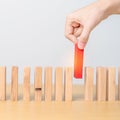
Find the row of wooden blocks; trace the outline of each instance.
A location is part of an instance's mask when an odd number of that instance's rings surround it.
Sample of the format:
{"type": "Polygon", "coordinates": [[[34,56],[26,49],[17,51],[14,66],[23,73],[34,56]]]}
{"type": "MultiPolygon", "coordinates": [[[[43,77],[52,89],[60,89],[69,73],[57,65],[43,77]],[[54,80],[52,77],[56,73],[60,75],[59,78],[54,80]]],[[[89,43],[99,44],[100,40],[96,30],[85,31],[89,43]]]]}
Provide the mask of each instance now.
{"type": "MultiPolygon", "coordinates": [[[[53,77],[53,69],[52,67],[45,67],[44,70],[44,78],[43,76],[42,77],[43,69],[42,67],[36,67],[34,73],[34,100],[37,101],[41,101],[42,99],[42,94],[44,89],[44,100],[47,101],[51,101],[52,99],[52,88],[53,78],[55,79],[55,100],[58,101],[62,101],[63,99],[63,90],[64,92],[64,99],[66,101],[71,101],[72,99],[72,77],[73,71],[72,67],[66,67],[64,70],[64,74],[63,72],[63,68],[61,67],[56,67],[55,70],[55,77],[53,77]],[[44,79],[44,86],[41,85],[43,85],[42,81],[43,77],[44,79]],[[64,75],[64,82],[63,79],[63,73],[64,75]],[[65,92],[64,90],[64,86],[65,88],[65,92]],[[65,82],[65,86],[64,85],[65,82]]],[[[13,66],[11,72],[11,93],[10,97],[11,101],[17,101],[18,99],[18,68],[17,66],[13,66]]],[[[30,67],[24,67],[23,82],[23,100],[28,101],[30,100],[30,71],[31,71],[30,67]]],[[[1,101],[5,101],[6,99],[6,67],[0,67],[0,99],[1,101]]]]}
{"type": "MultiPolygon", "coordinates": [[[[55,101],[72,101],[72,90],[73,72],[73,68],[71,67],[65,67],[64,69],[61,67],[56,67],[55,70],[54,75],[56,76],[53,76],[53,68],[51,67],[45,67],[43,72],[43,68],[41,67],[36,67],[34,73],[34,100],[37,101],[41,101],[43,89],[44,91],[44,101],[51,101],[52,99],[52,84],[54,79],[54,85],[55,91],[54,95],[55,97],[55,101]],[[41,85],[43,84],[42,81],[43,78],[42,73],[45,73],[44,74],[44,86],[41,85]]],[[[94,91],[94,82],[96,79],[96,100],[99,101],[107,101],[105,100],[111,101],[115,101],[116,89],[116,68],[114,67],[97,67],[96,70],[94,68],[90,67],[85,67],[84,72],[84,96],[84,100],[91,101],[93,101],[94,91]]],[[[11,72],[11,93],[10,97],[12,101],[17,101],[18,99],[18,68],[17,66],[13,66],[11,72]]],[[[30,67],[24,67],[23,84],[23,100],[28,101],[30,100],[30,67]]],[[[0,99],[1,101],[5,101],[6,99],[6,67],[0,67],[0,99]]],[[[120,68],[118,68],[118,97],[120,101],[120,68]]]]}

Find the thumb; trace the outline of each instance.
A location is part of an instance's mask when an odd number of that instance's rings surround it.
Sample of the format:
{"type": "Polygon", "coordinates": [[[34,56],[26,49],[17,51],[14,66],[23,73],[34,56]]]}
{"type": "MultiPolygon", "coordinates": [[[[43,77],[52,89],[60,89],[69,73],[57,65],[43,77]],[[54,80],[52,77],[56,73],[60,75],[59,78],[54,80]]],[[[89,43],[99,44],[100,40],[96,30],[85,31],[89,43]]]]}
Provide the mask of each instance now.
{"type": "Polygon", "coordinates": [[[80,36],[79,38],[78,36],[78,45],[79,49],[84,49],[87,43],[89,37],[90,31],[87,27],[84,27],[80,36]]]}

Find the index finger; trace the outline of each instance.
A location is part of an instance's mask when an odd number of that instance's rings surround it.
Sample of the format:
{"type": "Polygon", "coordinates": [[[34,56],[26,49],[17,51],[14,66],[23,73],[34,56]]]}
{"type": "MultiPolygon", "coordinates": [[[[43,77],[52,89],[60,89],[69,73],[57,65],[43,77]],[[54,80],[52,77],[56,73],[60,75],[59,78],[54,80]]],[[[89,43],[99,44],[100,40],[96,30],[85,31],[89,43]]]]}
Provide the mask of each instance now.
{"type": "Polygon", "coordinates": [[[74,33],[74,27],[72,25],[72,21],[71,21],[67,19],[66,21],[65,30],[65,35],[68,39],[74,43],[78,42],[77,41],[77,40],[76,36],[72,33],[74,33]]]}

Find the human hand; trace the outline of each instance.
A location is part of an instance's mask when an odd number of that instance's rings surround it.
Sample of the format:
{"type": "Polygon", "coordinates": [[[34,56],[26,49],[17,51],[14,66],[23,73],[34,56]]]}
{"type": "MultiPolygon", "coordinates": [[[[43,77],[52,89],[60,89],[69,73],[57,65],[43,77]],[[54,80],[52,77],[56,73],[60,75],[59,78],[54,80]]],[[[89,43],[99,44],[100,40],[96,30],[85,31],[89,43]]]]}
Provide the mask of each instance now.
{"type": "Polygon", "coordinates": [[[84,49],[88,41],[89,36],[91,32],[95,27],[97,25],[104,19],[108,17],[107,11],[106,13],[105,11],[107,10],[108,6],[108,4],[103,3],[105,2],[98,1],[96,2],[95,2],[74,12],[69,14],[67,17],[66,21],[65,32],[65,36],[74,43],[77,43],[78,41],[78,46],[80,49],[84,49]]]}

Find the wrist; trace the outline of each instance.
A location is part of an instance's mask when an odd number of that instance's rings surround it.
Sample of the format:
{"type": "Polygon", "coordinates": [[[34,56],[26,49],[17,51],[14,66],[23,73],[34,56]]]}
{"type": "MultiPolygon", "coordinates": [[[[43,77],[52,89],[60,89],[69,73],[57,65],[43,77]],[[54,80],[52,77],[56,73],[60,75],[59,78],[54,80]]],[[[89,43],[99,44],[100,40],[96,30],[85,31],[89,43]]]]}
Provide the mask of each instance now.
{"type": "Polygon", "coordinates": [[[99,0],[97,1],[100,6],[99,6],[104,15],[104,18],[106,18],[111,15],[114,14],[120,14],[120,0],[99,0]]]}
{"type": "Polygon", "coordinates": [[[101,12],[103,20],[104,19],[105,19],[111,15],[112,14],[111,11],[111,2],[108,1],[110,0],[99,0],[97,1],[98,5],[98,6],[101,12]]]}

